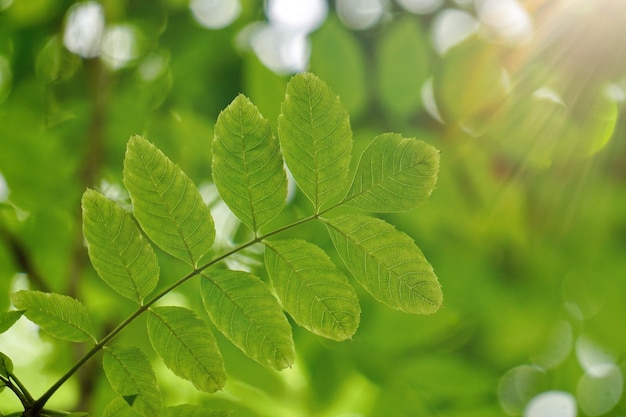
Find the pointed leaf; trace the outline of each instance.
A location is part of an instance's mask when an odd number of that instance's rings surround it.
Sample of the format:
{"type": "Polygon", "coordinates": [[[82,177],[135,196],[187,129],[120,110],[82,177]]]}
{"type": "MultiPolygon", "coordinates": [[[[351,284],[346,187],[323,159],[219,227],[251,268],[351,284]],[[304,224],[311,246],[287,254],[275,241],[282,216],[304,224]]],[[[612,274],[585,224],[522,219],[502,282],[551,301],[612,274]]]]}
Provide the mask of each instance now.
{"type": "Polygon", "coordinates": [[[357,295],[345,276],[332,262],[323,250],[312,244],[302,240],[288,240],[264,241],[267,248],[265,252],[265,261],[267,270],[277,294],[285,309],[297,323],[314,333],[330,339],[341,341],[350,338],[356,331],[359,324],[360,308],[357,295]]]}
{"type": "Polygon", "coordinates": [[[317,213],[322,205],[341,194],[346,186],[351,155],[352,141],[352,133],[348,116],[339,99],[326,84],[314,75],[307,73],[295,75],[288,84],[278,123],[278,133],[285,160],[299,187],[313,204],[317,213]]]}
{"type": "Polygon", "coordinates": [[[204,408],[204,407],[186,404],[181,405],[173,406],[163,409],[160,417],[179,417],[183,416],[188,417],[228,417],[231,413],[230,411],[222,410],[215,410],[204,408]]]}
{"type": "Polygon", "coordinates": [[[421,314],[429,314],[435,312],[440,306],[443,299],[440,286],[432,268],[411,238],[382,220],[364,216],[347,215],[334,219],[324,220],[334,245],[345,264],[354,276],[372,296],[392,308],[410,313],[421,314]]]}
{"type": "Polygon", "coordinates": [[[88,252],[92,263],[101,278],[112,288],[120,294],[139,303],[154,289],[157,283],[159,274],[159,267],[157,259],[152,247],[142,235],[131,216],[115,203],[102,195],[92,190],[87,190],[82,197],[83,221],[83,230],[88,246],[88,252]]]}
{"type": "Polygon", "coordinates": [[[130,406],[124,399],[120,397],[116,397],[106,406],[103,412],[102,417],[137,417],[139,416],[130,406]]]}
{"type": "Polygon", "coordinates": [[[11,295],[12,304],[18,309],[25,310],[25,316],[38,325],[46,332],[55,337],[63,340],[81,342],[90,339],[95,340],[92,323],[86,308],[80,302],[73,298],[58,294],[23,290],[11,295]]]}
{"type": "Polygon", "coordinates": [[[0,313],[0,333],[3,333],[13,326],[17,321],[24,313],[24,311],[13,310],[13,311],[4,312],[0,313]]]}
{"type": "Polygon", "coordinates": [[[214,337],[209,328],[193,311],[180,307],[158,307],[150,310],[147,323],[149,336],[152,346],[168,368],[172,370],[175,374],[193,383],[198,390],[213,392],[222,389],[226,381],[226,377],[223,360],[214,337]]]}
{"type": "Polygon", "coordinates": [[[376,137],[372,143],[366,148],[361,157],[350,189],[344,200],[347,205],[374,212],[394,212],[411,210],[424,203],[430,196],[436,184],[439,165],[439,150],[423,142],[412,138],[408,139],[394,133],[387,133],[376,137]]]}
{"type": "Polygon", "coordinates": [[[148,359],[142,351],[135,347],[114,346],[116,347],[105,348],[103,358],[103,368],[113,390],[126,401],[131,408],[143,417],[158,417],[161,407],[161,398],[155,375],[148,359]]]}
{"type": "Polygon", "coordinates": [[[255,232],[280,212],[285,204],[287,193],[287,180],[278,141],[272,133],[269,123],[247,97],[240,95],[219,115],[215,128],[215,134],[213,142],[213,160],[212,164],[213,178],[221,196],[237,217],[255,232]]]}
{"type": "Polygon", "coordinates": [[[0,376],[7,378],[12,374],[13,370],[13,365],[12,361],[8,356],[1,352],[0,353],[0,376]]]}
{"type": "Polygon", "coordinates": [[[240,271],[217,271],[204,274],[201,283],[201,292],[204,305],[212,321],[221,332],[247,355],[258,362],[268,367],[279,370],[289,367],[293,363],[295,355],[291,328],[280,306],[265,284],[252,274],[240,271]]]}
{"type": "Polygon", "coordinates": [[[139,136],[132,136],[128,143],[124,165],[124,182],[129,192],[133,205],[134,214],[145,232],[152,241],[168,253],[196,266],[200,258],[210,250],[215,237],[214,223],[209,210],[203,201],[196,187],[184,172],[151,143],[139,136]]]}

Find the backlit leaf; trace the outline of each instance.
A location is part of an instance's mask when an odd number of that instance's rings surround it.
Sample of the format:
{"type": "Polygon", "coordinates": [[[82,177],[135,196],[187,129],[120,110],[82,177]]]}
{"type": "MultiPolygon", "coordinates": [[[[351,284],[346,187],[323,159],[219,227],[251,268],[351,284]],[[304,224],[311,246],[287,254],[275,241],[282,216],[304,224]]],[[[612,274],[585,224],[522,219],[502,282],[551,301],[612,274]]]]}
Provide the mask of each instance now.
{"type": "Polygon", "coordinates": [[[209,210],[203,201],[196,187],[184,172],[151,143],[139,136],[132,136],[128,143],[124,165],[124,182],[129,192],[133,205],[134,214],[149,238],[166,252],[196,266],[200,258],[210,250],[215,237],[214,223],[209,210]]]}
{"type": "Polygon", "coordinates": [[[103,358],[103,369],[112,388],[119,396],[123,398],[132,409],[142,416],[147,417],[158,417],[161,407],[161,398],[155,375],[148,359],[142,351],[135,347],[116,346],[105,348],[103,358]]]}
{"type": "Polygon", "coordinates": [[[382,220],[360,215],[347,215],[325,221],[330,236],[337,251],[348,268],[354,276],[372,296],[392,308],[410,313],[427,314],[435,312],[440,306],[443,300],[441,289],[434,271],[412,239],[382,220]]]}
{"type": "Polygon", "coordinates": [[[191,382],[197,389],[208,392],[214,392],[222,388],[226,382],[226,378],[223,360],[214,337],[209,328],[193,311],[180,307],[158,307],[150,310],[147,323],[149,337],[153,347],[169,369],[179,376],[191,382]]]}
{"type": "Polygon", "coordinates": [[[179,417],[183,416],[188,417],[228,417],[231,413],[230,411],[222,410],[214,410],[199,406],[186,404],[168,407],[163,410],[160,417],[179,417]]]}
{"type": "Polygon", "coordinates": [[[324,82],[311,73],[296,74],[288,84],[278,123],[278,133],[285,160],[298,185],[302,191],[313,204],[316,211],[324,204],[341,194],[347,184],[352,145],[352,133],[348,116],[339,99],[324,82]]]}
{"type": "Polygon", "coordinates": [[[439,151],[427,143],[411,138],[403,138],[400,134],[388,133],[377,136],[374,140],[365,150],[360,159],[351,188],[344,200],[348,205],[374,212],[393,212],[410,210],[422,204],[429,198],[436,184],[439,165],[439,151]]]}
{"type": "Polygon", "coordinates": [[[278,140],[273,135],[269,123],[246,96],[240,95],[219,115],[215,128],[215,134],[213,142],[213,160],[212,164],[213,178],[222,198],[236,215],[249,227],[256,232],[262,226],[279,214],[285,204],[287,193],[287,180],[278,140]]]}
{"type": "Polygon", "coordinates": [[[115,203],[102,195],[92,190],[87,190],[82,197],[83,219],[83,230],[88,246],[88,250],[91,261],[99,275],[109,286],[122,295],[140,303],[156,286],[159,274],[159,267],[157,259],[152,247],[143,237],[136,224],[130,215],[115,203]]]}
{"type": "Polygon", "coordinates": [[[11,295],[12,303],[17,309],[25,310],[25,316],[38,325],[46,332],[59,339],[77,342],[81,342],[90,339],[95,340],[92,323],[86,308],[76,299],[61,294],[22,290],[11,295]]]}
{"type": "Polygon", "coordinates": [[[265,284],[252,274],[240,271],[216,271],[208,273],[204,273],[201,282],[201,292],[204,305],[212,321],[221,332],[247,355],[258,362],[268,367],[279,370],[291,366],[294,360],[295,355],[291,328],[280,306],[265,284]]]}
{"type": "Polygon", "coordinates": [[[344,340],[350,338],[357,330],[359,323],[360,308],[357,295],[345,276],[332,262],[322,249],[306,241],[293,239],[287,240],[266,241],[265,261],[267,270],[277,294],[285,309],[297,323],[314,333],[335,340],[344,340]]]}
{"type": "Polygon", "coordinates": [[[17,321],[24,313],[24,311],[13,310],[13,311],[4,312],[0,313],[0,334],[6,331],[14,325],[17,321]]]}

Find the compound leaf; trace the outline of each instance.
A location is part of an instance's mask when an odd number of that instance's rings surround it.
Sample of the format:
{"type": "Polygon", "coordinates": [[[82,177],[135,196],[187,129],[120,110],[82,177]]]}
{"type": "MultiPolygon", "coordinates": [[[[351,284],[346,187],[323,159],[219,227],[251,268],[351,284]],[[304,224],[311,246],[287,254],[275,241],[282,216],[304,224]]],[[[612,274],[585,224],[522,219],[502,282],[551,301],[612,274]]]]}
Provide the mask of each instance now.
{"type": "Polygon", "coordinates": [[[411,210],[424,203],[430,196],[436,184],[439,165],[439,152],[436,148],[421,141],[411,138],[404,138],[399,134],[387,133],[376,137],[363,153],[359,161],[353,182],[344,200],[347,205],[374,212],[394,212],[411,210]]]}
{"type": "Polygon", "coordinates": [[[361,215],[347,215],[325,221],[329,234],[338,253],[353,275],[372,296],[392,308],[409,313],[428,314],[435,312],[442,304],[442,292],[434,271],[412,239],[382,220],[361,215]]]}
{"type": "Polygon", "coordinates": [[[25,310],[24,315],[29,319],[41,327],[44,331],[57,338],[68,341],[81,342],[90,339],[95,340],[92,323],[86,308],[80,302],[73,298],[59,294],[22,290],[11,295],[12,304],[18,309],[25,310]]]}
{"type": "Polygon", "coordinates": [[[134,136],[128,141],[123,173],[125,185],[129,192],[133,205],[134,214],[145,232],[151,240],[169,254],[197,266],[199,259],[209,251],[214,241],[215,231],[213,220],[196,187],[186,174],[151,143],[139,136],[134,136]]]}
{"type": "Polygon", "coordinates": [[[240,94],[219,116],[216,123],[212,154],[213,158],[212,166],[213,178],[221,196],[237,217],[255,232],[270,220],[280,213],[285,204],[287,193],[287,180],[279,144],[272,133],[270,124],[248,98],[240,94]]]}
{"type": "Polygon", "coordinates": [[[223,360],[214,337],[209,328],[194,312],[185,308],[173,307],[158,307],[151,309],[147,322],[148,333],[152,346],[168,368],[172,370],[175,374],[191,382],[199,390],[211,393],[221,389],[226,381],[226,377],[223,360]]]}
{"type": "Polygon", "coordinates": [[[220,331],[249,357],[270,368],[280,370],[290,366],[294,362],[295,355],[291,328],[277,301],[263,282],[252,274],[240,271],[217,271],[209,273],[204,273],[201,282],[201,293],[205,308],[213,322],[220,331]]]}
{"type": "Polygon", "coordinates": [[[142,235],[132,217],[115,203],[94,190],[87,190],[82,197],[83,221],[83,231],[87,242],[88,250],[91,261],[99,275],[108,285],[120,294],[139,303],[154,289],[157,283],[159,274],[159,267],[157,259],[152,247],[142,235]]]}
{"type": "Polygon", "coordinates": [[[360,308],[357,295],[345,276],[332,262],[322,249],[303,240],[292,239],[289,240],[263,241],[266,246],[265,257],[266,268],[271,279],[275,290],[285,309],[297,323],[312,332],[327,338],[340,341],[350,338],[356,331],[359,324],[360,308]]]}
{"type": "Polygon", "coordinates": [[[162,412],[160,417],[178,417],[182,416],[189,417],[228,417],[231,413],[230,411],[222,410],[216,410],[204,408],[204,407],[187,404],[180,405],[164,408],[162,412]]]}
{"type": "Polygon", "coordinates": [[[161,407],[161,397],[155,374],[148,359],[140,349],[133,347],[116,346],[105,348],[103,358],[103,369],[112,388],[135,412],[145,417],[158,417],[161,407]]]}
{"type": "Polygon", "coordinates": [[[342,193],[348,180],[348,171],[350,162],[352,145],[352,133],[348,116],[339,99],[328,86],[313,74],[305,73],[295,75],[288,84],[278,123],[279,138],[285,160],[298,185],[302,191],[313,204],[317,213],[321,206],[342,193]]]}
{"type": "Polygon", "coordinates": [[[17,321],[24,313],[24,311],[14,310],[12,311],[4,312],[0,313],[0,333],[3,333],[13,326],[17,321]]]}

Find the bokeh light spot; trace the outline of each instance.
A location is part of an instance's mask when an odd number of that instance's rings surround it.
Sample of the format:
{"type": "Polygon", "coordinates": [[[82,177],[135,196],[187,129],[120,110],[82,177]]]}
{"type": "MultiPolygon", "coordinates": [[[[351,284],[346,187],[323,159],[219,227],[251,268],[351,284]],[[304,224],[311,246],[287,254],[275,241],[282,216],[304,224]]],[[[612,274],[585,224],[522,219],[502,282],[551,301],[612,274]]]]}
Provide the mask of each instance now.
{"type": "Polygon", "coordinates": [[[301,31],[306,33],[310,33],[321,25],[326,18],[328,11],[328,6],[326,0],[267,0],[266,11],[269,21],[272,25],[276,25],[296,31],[301,31]]]}
{"type": "Polygon", "coordinates": [[[577,410],[576,399],[569,393],[561,391],[548,391],[535,396],[529,403],[524,412],[524,417],[575,417],[577,414],[577,410]]]}
{"type": "Polygon", "coordinates": [[[442,55],[446,53],[450,48],[459,43],[477,31],[478,27],[478,21],[468,13],[455,9],[447,9],[440,12],[436,17],[433,23],[432,30],[432,34],[433,44],[438,53],[442,55]]]}
{"type": "Polygon", "coordinates": [[[239,0],[191,0],[189,5],[193,18],[201,25],[210,29],[218,29],[223,28],[231,24],[239,17],[242,8],[239,0]]]}
{"type": "Polygon", "coordinates": [[[576,355],[580,365],[585,371],[587,373],[593,376],[600,377],[604,376],[606,372],[611,370],[605,365],[614,365],[616,361],[615,357],[604,349],[586,337],[582,336],[578,340],[576,344],[576,355]]]}
{"type": "Polygon", "coordinates": [[[104,32],[105,22],[103,7],[98,2],[89,1],[87,2],[77,3],[71,6],[66,15],[66,20],[63,38],[63,45],[70,51],[84,58],[91,58],[99,56],[104,32]]]}
{"type": "Polygon", "coordinates": [[[597,416],[602,415],[608,412],[616,406],[620,399],[623,391],[623,377],[619,368],[614,365],[607,364],[601,365],[602,369],[600,373],[596,367],[597,374],[601,374],[600,376],[585,374],[579,379],[577,387],[577,396],[580,407],[585,414],[589,416],[597,416]]]}
{"type": "Polygon", "coordinates": [[[523,7],[515,0],[479,0],[477,3],[478,14],[481,22],[489,38],[511,44],[521,44],[530,40],[533,30],[532,22],[529,15],[523,7]]]}
{"type": "Polygon", "coordinates": [[[513,416],[521,415],[529,402],[534,397],[539,393],[545,390],[547,383],[547,375],[541,368],[529,365],[522,365],[511,369],[503,375],[498,384],[498,398],[501,406],[505,412],[513,416]]]}
{"type": "Polygon", "coordinates": [[[136,30],[133,26],[127,25],[114,25],[106,28],[102,44],[102,58],[107,65],[113,69],[119,69],[124,67],[137,58],[139,53],[138,48],[136,30]]]}
{"type": "Polygon", "coordinates": [[[307,64],[310,53],[309,41],[304,33],[287,30],[279,27],[268,25],[264,25],[257,28],[251,40],[253,50],[260,60],[266,67],[279,74],[287,74],[302,71],[306,69],[307,64]]]}
{"type": "Polygon", "coordinates": [[[337,0],[336,5],[337,14],[344,25],[355,30],[364,30],[372,27],[380,21],[385,12],[385,4],[379,0],[337,0]]]}
{"type": "Polygon", "coordinates": [[[440,8],[443,4],[445,0],[397,0],[397,3],[403,8],[408,11],[412,13],[419,14],[427,14],[435,11],[440,8]]]}
{"type": "Polygon", "coordinates": [[[568,322],[561,320],[554,327],[550,332],[545,339],[543,348],[538,354],[533,357],[533,362],[545,369],[553,369],[557,367],[565,360],[572,350],[574,337],[572,327],[568,322]]]}
{"type": "Polygon", "coordinates": [[[8,201],[9,191],[9,189],[5,179],[1,172],[0,173],[0,203],[2,203],[8,201]]]}

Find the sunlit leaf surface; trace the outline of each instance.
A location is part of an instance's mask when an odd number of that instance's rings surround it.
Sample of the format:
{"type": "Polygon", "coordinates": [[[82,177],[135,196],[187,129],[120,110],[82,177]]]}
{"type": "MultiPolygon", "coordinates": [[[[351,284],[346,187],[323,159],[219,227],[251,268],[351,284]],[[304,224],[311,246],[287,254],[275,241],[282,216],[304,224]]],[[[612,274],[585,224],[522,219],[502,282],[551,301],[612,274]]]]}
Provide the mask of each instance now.
{"type": "Polygon", "coordinates": [[[213,161],[212,166],[213,178],[221,196],[235,214],[249,227],[256,232],[260,227],[279,214],[285,203],[287,192],[287,180],[278,141],[272,133],[269,122],[263,117],[255,106],[244,95],[239,95],[219,116],[216,124],[213,145],[213,161]]]}
{"type": "Polygon", "coordinates": [[[133,213],[150,239],[166,252],[195,266],[201,257],[209,251],[215,238],[215,231],[212,217],[194,184],[184,172],[151,143],[139,136],[133,136],[128,142],[124,166],[124,182],[130,194],[133,205],[133,213]]]}
{"type": "Polygon", "coordinates": [[[216,327],[249,357],[268,367],[280,370],[292,365],[295,355],[291,328],[278,303],[265,284],[252,274],[240,271],[216,271],[204,273],[201,282],[201,289],[202,297],[205,308],[216,327]]]}
{"type": "Polygon", "coordinates": [[[24,311],[18,311],[15,310],[11,311],[0,313],[0,334],[6,331],[13,326],[18,319],[23,315],[24,311]]]}
{"type": "Polygon", "coordinates": [[[208,392],[215,392],[224,386],[226,379],[224,364],[215,339],[209,328],[193,311],[180,307],[158,307],[150,310],[147,324],[149,337],[153,347],[169,369],[179,376],[192,382],[197,389],[208,392]]]}
{"type": "Polygon", "coordinates": [[[391,212],[411,210],[425,202],[431,194],[436,184],[439,167],[439,151],[432,146],[413,138],[407,139],[398,134],[388,133],[376,137],[361,156],[352,185],[344,200],[348,205],[374,212],[391,212]]]}
{"type": "Polygon", "coordinates": [[[103,369],[112,388],[135,411],[143,417],[159,417],[161,406],[161,398],[155,375],[148,359],[142,351],[135,347],[116,346],[104,349],[103,362],[103,369]]]}
{"type": "Polygon", "coordinates": [[[87,190],[82,197],[83,219],[83,232],[87,241],[90,258],[94,267],[102,279],[117,292],[126,297],[141,303],[145,297],[155,288],[159,275],[159,266],[155,253],[150,245],[142,235],[132,217],[114,202],[92,190],[87,190]]]}
{"type": "Polygon", "coordinates": [[[382,220],[370,217],[355,215],[347,215],[325,221],[330,236],[337,251],[352,274],[372,296],[392,308],[410,313],[421,314],[435,313],[441,305],[443,299],[440,286],[431,266],[411,238],[382,220]]]}
{"type": "Polygon", "coordinates": [[[359,322],[360,308],[357,295],[345,276],[332,262],[322,249],[306,241],[295,239],[285,240],[265,241],[266,248],[265,255],[266,267],[276,292],[284,307],[297,323],[314,333],[335,340],[344,340],[349,338],[356,332],[359,322]]]}
{"type": "Polygon", "coordinates": [[[339,99],[324,82],[311,73],[295,75],[288,84],[278,124],[278,133],[285,160],[298,185],[302,191],[313,204],[317,212],[323,205],[342,193],[347,182],[352,146],[352,133],[348,116],[339,99]]]}
{"type": "Polygon", "coordinates": [[[80,342],[90,339],[95,340],[92,323],[87,310],[80,302],[73,298],[58,294],[23,290],[12,294],[11,299],[15,307],[25,311],[24,315],[54,337],[64,340],[80,342]]]}

